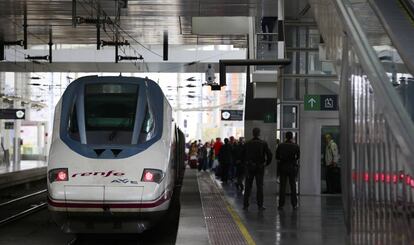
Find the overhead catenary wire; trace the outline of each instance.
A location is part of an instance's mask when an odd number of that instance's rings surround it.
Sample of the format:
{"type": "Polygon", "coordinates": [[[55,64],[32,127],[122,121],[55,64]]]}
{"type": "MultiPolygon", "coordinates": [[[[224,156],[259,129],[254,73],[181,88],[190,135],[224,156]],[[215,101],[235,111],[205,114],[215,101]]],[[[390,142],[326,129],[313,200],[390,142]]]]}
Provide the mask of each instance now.
{"type": "MultiPolygon", "coordinates": [[[[46,44],[50,41],[49,40],[45,40],[43,39],[39,36],[34,33],[27,30],[27,33],[31,36],[35,38],[41,42],[46,44]]],[[[13,19],[9,18],[10,22],[12,23],[17,27],[22,29],[24,27],[18,23],[13,19]]],[[[29,53],[26,53],[22,52],[17,49],[13,48],[16,51],[23,54],[25,58],[28,54],[29,53]]],[[[82,8],[87,12],[88,12],[88,9],[80,2],[79,2],[82,8]]],[[[131,46],[130,45],[130,50],[131,48],[134,52],[139,54],[139,53],[136,49],[131,46]]],[[[134,38],[134,41],[145,48],[147,48],[139,42],[134,38]]],[[[105,30],[105,34],[110,38],[114,38],[112,37],[106,31],[105,30]]],[[[133,62],[130,63],[132,63],[138,68],[137,64],[133,62]]],[[[127,55],[125,50],[123,50],[124,55],[127,55]]],[[[38,63],[44,65],[48,65],[47,64],[43,64],[43,62],[38,63]]],[[[93,11],[91,11],[90,14],[93,15],[93,11]]],[[[105,13],[104,11],[105,16],[110,17],[105,13]]],[[[116,30],[112,29],[110,30],[113,32],[116,30]]],[[[126,32],[122,29],[123,33],[128,33],[126,32]]],[[[54,25],[50,25],[51,29],[53,26],[54,25]]],[[[110,21],[114,24],[115,24],[112,20],[110,21]]],[[[91,4],[87,3],[85,3],[89,5],[91,4]]],[[[24,68],[25,67],[19,66],[20,67],[24,68]]],[[[50,68],[48,67],[49,69],[47,70],[50,70],[50,68]]],[[[93,6],[92,6],[93,8],[95,7],[93,6]]]]}
{"type": "MultiPolygon", "coordinates": [[[[162,57],[148,48],[143,45],[124,30],[120,26],[120,25],[113,21],[111,19],[107,13],[103,10],[93,5],[93,0],[89,3],[84,1],[84,2],[96,11],[100,13],[102,12],[104,18],[108,18],[114,27],[112,29],[110,24],[109,27],[113,35],[113,36],[110,36],[108,32],[107,32],[105,28],[104,29],[105,34],[114,41],[116,41],[115,36],[118,36],[118,39],[121,38],[121,40],[126,40],[122,35],[120,36],[118,31],[120,30],[129,36],[131,39],[144,48],[156,55],[162,57]]],[[[139,56],[144,57],[131,45],[129,45],[129,47],[139,58],[139,56]]],[[[124,55],[128,55],[125,49],[120,46],[120,50],[124,55]]],[[[132,60],[128,61],[133,64],[138,70],[139,68],[136,61],[130,61],[132,60]]],[[[145,59],[142,59],[142,62],[145,66],[148,71],[148,66],[145,61],[145,59]]],[[[80,2],[82,8],[88,13],[88,9],[80,2]]],[[[94,18],[93,14],[93,11],[90,12],[90,17],[94,18]]],[[[119,19],[115,21],[120,21],[120,19],[119,19]]]]}
{"type": "MultiPolygon", "coordinates": [[[[101,11],[104,17],[109,19],[113,25],[115,27],[126,35],[136,43],[143,48],[149,52],[157,56],[162,58],[163,56],[152,50],[140,42],[129,33],[122,28],[119,24],[111,20],[110,16],[104,11],[106,10],[100,10],[92,3],[87,3],[86,0],[83,0],[83,1],[97,11],[101,11]]],[[[93,18],[93,15],[92,16],[93,18]]],[[[114,33],[114,30],[113,31],[114,33]]]]}

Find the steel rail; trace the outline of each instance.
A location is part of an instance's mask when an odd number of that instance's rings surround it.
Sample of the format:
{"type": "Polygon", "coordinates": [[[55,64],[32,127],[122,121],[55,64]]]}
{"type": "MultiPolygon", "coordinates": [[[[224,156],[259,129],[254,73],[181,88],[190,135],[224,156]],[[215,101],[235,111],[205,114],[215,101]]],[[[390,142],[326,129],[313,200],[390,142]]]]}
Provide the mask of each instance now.
{"type": "Polygon", "coordinates": [[[76,236],[68,242],[67,245],[74,245],[75,244],[80,240],[78,236],[76,236]]]}
{"type": "Polygon", "coordinates": [[[35,212],[39,211],[44,208],[47,207],[47,203],[45,202],[42,203],[31,208],[25,210],[21,212],[11,216],[5,219],[1,220],[0,221],[0,226],[4,225],[8,223],[24,217],[35,212]]]}
{"type": "Polygon", "coordinates": [[[20,197],[6,202],[0,204],[0,208],[11,204],[28,198],[42,194],[47,192],[47,189],[46,189],[39,191],[31,194],[20,197]]]}

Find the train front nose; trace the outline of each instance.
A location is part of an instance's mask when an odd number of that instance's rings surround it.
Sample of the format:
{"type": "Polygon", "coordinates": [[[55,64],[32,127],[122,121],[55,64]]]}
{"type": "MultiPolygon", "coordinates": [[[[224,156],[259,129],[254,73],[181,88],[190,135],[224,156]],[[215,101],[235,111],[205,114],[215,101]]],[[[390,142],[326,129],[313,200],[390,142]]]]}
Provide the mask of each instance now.
{"type": "Polygon", "coordinates": [[[141,232],[149,227],[148,223],[140,217],[141,204],[142,200],[143,187],[133,186],[112,186],[104,185],[100,186],[74,185],[68,185],[64,187],[65,200],[61,202],[50,201],[52,207],[60,206],[65,208],[57,212],[52,209],[52,214],[55,221],[60,226],[62,230],[68,233],[75,233],[118,232],[141,232]]]}
{"type": "Polygon", "coordinates": [[[94,186],[67,185],[65,188],[65,203],[79,203],[80,206],[82,206],[82,202],[93,202],[105,204],[113,204],[121,202],[130,203],[141,203],[142,197],[143,187],[135,187],[105,186],[94,186]]]}

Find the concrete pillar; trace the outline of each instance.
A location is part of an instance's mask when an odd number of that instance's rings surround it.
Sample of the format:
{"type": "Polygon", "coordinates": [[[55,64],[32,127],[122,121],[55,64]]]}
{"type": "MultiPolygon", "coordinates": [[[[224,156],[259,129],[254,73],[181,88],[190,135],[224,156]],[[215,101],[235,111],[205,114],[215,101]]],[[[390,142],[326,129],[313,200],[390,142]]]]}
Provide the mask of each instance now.
{"type": "MultiPolygon", "coordinates": [[[[261,139],[266,140],[271,151],[274,155],[276,144],[276,132],[277,126],[276,122],[270,123],[264,123],[265,115],[271,113],[276,115],[277,99],[253,99],[253,83],[246,82],[246,88],[245,111],[244,134],[246,141],[252,139],[252,132],[253,128],[257,127],[261,129],[261,139]]],[[[266,174],[271,176],[272,178],[276,178],[276,162],[273,155],[272,162],[270,166],[266,168],[266,174]]]]}
{"type": "MultiPolygon", "coordinates": [[[[49,130],[49,122],[47,121],[45,122],[44,123],[44,135],[43,133],[44,141],[43,153],[44,155],[47,159],[48,153],[49,155],[50,146],[52,138],[52,136],[49,130]]],[[[53,126],[53,123],[52,124],[53,126]]]]}
{"type": "Polygon", "coordinates": [[[37,122],[37,141],[38,153],[41,157],[43,155],[44,151],[44,132],[43,123],[41,122],[37,122]]]}
{"type": "Polygon", "coordinates": [[[284,0],[278,0],[278,23],[277,21],[278,27],[278,59],[283,59],[285,56],[285,46],[284,27],[284,0]]]}
{"type": "MultiPolygon", "coordinates": [[[[20,168],[21,152],[21,144],[20,146],[21,138],[21,133],[20,135],[21,127],[21,120],[14,120],[14,127],[13,148],[13,167],[12,165],[13,170],[17,170],[20,168]]],[[[24,75],[21,73],[15,73],[14,76],[15,96],[19,98],[23,97],[23,93],[24,87],[22,83],[24,80],[24,75]]],[[[20,108],[22,108],[21,104],[21,100],[18,99],[13,101],[13,106],[15,109],[20,108]]]]}

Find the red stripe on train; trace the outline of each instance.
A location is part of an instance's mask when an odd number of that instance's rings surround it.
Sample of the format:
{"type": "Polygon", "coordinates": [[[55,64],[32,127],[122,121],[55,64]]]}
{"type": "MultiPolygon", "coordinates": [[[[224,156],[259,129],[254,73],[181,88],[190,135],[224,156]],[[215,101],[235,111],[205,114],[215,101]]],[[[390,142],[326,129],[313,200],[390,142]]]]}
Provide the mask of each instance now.
{"type": "Polygon", "coordinates": [[[48,199],[48,204],[54,207],[67,208],[100,208],[104,209],[109,208],[153,208],[159,206],[165,202],[166,201],[170,199],[171,195],[166,196],[162,195],[161,198],[154,202],[146,203],[110,203],[106,204],[102,203],[73,203],[57,202],[53,201],[49,196],[48,199]]]}

